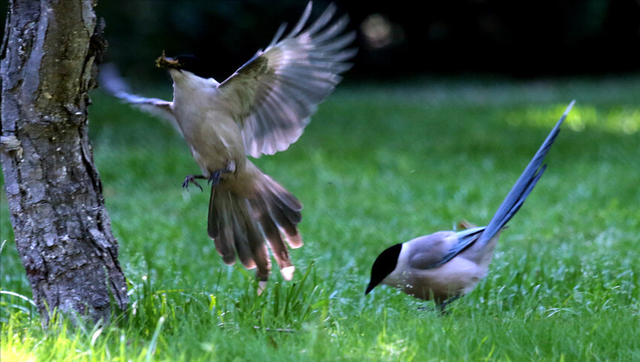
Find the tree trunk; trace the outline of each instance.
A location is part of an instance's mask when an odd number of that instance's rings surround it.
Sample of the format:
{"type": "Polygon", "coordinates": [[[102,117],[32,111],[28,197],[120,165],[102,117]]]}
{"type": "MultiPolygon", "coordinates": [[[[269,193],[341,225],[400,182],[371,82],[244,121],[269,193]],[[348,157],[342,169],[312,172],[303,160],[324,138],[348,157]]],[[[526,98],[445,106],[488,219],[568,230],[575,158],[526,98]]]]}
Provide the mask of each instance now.
{"type": "Polygon", "coordinates": [[[94,11],[95,0],[11,0],[9,6],[1,57],[2,91],[1,156],[7,197],[17,247],[44,325],[48,325],[53,310],[71,315],[78,315],[106,322],[110,318],[112,302],[123,311],[128,303],[126,281],[117,259],[118,245],[112,234],[98,173],[95,167],[88,137],[87,107],[90,102],[87,91],[95,85],[96,63],[105,47],[94,11]]]}

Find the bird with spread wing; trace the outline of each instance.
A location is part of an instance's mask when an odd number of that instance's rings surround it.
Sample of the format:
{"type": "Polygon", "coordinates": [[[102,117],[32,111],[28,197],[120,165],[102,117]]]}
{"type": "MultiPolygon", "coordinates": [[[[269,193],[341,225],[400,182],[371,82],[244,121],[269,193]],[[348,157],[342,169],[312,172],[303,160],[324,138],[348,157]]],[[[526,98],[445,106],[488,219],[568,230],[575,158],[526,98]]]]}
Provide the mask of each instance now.
{"type": "Polygon", "coordinates": [[[287,24],[280,27],[272,41],[264,50],[260,50],[232,75],[220,83],[213,79],[201,76],[208,65],[194,56],[165,57],[164,53],[157,61],[157,65],[168,70],[173,80],[173,101],[139,97],[128,92],[126,84],[112,67],[102,68],[102,86],[118,98],[170,121],[183,135],[200,170],[201,175],[188,175],[184,181],[184,188],[192,183],[201,188],[198,179],[209,180],[211,191],[208,218],[208,233],[226,264],[233,265],[237,257],[247,269],[256,269],[260,292],[265,288],[271,268],[270,248],[284,278],[289,281],[293,276],[294,268],[288,248],[298,248],[303,244],[297,225],[301,220],[302,205],[297,198],[270,177],[259,170],[246,156],[259,157],[263,154],[270,155],[286,149],[299,138],[320,103],[328,97],[341,80],[340,74],[352,67],[347,61],[355,55],[356,50],[349,47],[355,37],[354,32],[346,32],[348,16],[333,20],[337,8],[332,4],[312,23],[306,27],[313,6],[310,1],[299,21],[287,35],[282,37],[287,24]]]}

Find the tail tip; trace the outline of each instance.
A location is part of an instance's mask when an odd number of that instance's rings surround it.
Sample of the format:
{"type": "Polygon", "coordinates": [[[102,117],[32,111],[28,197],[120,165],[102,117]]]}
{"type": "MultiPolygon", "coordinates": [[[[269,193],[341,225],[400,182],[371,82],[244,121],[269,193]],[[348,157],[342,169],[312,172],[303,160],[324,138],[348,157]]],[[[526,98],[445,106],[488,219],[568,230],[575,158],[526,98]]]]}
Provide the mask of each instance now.
{"type": "Polygon", "coordinates": [[[571,110],[574,105],[576,101],[575,99],[573,100],[572,100],[566,109],[563,115],[563,117],[566,117],[571,110]]]}
{"type": "Polygon", "coordinates": [[[292,280],[295,269],[295,267],[293,266],[289,266],[281,269],[281,273],[283,277],[286,281],[288,281],[292,280]]]}

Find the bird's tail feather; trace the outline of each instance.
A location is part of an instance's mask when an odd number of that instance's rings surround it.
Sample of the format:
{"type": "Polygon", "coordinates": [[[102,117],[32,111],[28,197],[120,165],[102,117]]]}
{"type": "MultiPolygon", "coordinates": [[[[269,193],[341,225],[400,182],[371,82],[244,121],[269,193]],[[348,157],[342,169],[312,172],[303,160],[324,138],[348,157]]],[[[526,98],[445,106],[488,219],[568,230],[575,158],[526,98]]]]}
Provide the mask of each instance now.
{"type": "Polygon", "coordinates": [[[290,280],[293,275],[294,268],[290,258],[288,246],[295,249],[303,244],[296,225],[301,221],[301,213],[302,205],[294,196],[268,176],[260,172],[254,180],[254,192],[251,197],[247,198],[242,197],[223,187],[212,187],[209,207],[208,230],[209,235],[214,241],[217,250],[226,264],[231,265],[235,263],[236,255],[245,267],[249,269],[257,268],[257,276],[260,281],[267,281],[271,266],[269,252],[265,243],[265,238],[275,258],[285,279],[290,280]]]}
{"type": "Polygon", "coordinates": [[[496,212],[477,242],[481,245],[486,244],[498,233],[504,228],[507,223],[518,211],[546,169],[546,165],[541,165],[544,159],[558,135],[560,131],[560,127],[566,118],[575,101],[572,101],[560,119],[545,140],[531,161],[527,166],[496,212]]]}

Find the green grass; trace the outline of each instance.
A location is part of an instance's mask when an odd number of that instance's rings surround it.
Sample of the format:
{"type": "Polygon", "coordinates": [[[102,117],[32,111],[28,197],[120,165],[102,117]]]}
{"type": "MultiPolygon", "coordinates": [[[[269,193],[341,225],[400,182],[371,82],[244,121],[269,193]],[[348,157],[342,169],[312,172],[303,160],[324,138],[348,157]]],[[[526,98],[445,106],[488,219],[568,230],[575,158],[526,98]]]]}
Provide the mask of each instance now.
{"type": "Polygon", "coordinates": [[[120,260],[131,285],[131,309],[108,327],[73,327],[63,320],[44,332],[32,304],[18,296],[32,295],[15,247],[3,194],[1,240],[8,240],[1,252],[1,329],[3,361],[317,361],[321,360],[384,361],[640,361],[640,77],[621,79],[574,79],[527,83],[462,80],[426,80],[405,84],[344,85],[322,106],[300,140],[286,152],[256,160],[256,164],[296,195],[304,204],[302,230],[306,246],[291,253],[298,270],[293,282],[284,282],[276,271],[264,296],[256,297],[252,271],[223,265],[206,233],[207,193],[181,190],[182,177],[198,170],[181,138],[167,125],[135,111],[100,93],[94,93],[90,130],[114,232],[120,243],[120,260]],[[485,225],[572,98],[578,100],[547,160],[549,169],[499,242],[489,276],[469,295],[450,305],[451,315],[440,317],[431,303],[422,302],[385,287],[363,296],[372,261],[387,246],[452,226],[462,219],[485,225]]]}

